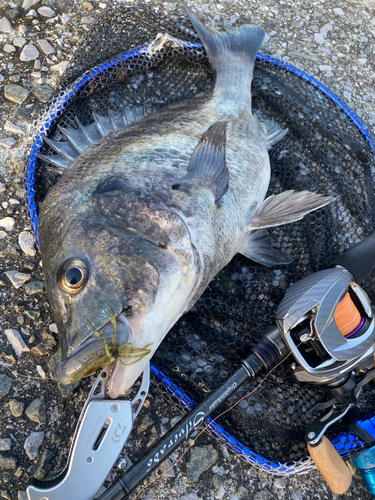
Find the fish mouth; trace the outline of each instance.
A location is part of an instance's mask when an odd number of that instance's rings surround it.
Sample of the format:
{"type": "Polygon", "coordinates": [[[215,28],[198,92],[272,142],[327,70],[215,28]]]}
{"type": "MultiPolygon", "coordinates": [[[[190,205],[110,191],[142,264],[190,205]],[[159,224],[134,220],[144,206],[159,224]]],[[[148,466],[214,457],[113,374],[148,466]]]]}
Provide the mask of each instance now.
{"type": "Polygon", "coordinates": [[[151,344],[148,344],[143,347],[134,347],[132,343],[133,333],[130,323],[121,312],[116,318],[110,309],[110,321],[98,330],[93,327],[89,321],[88,321],[93,331],[92,335],[88,338],[68,357],[63,360],[59,365],[57,369],[57,378],[62,385],[69,385],[106,367],[112,365],[111,375],[107,383],[107,390],[110,397],[115,398],[124,393],[128,388],[124,374],[128,371],[130,365],[139,364],[138,362],[149,356],[151,352],[151,344]]]}

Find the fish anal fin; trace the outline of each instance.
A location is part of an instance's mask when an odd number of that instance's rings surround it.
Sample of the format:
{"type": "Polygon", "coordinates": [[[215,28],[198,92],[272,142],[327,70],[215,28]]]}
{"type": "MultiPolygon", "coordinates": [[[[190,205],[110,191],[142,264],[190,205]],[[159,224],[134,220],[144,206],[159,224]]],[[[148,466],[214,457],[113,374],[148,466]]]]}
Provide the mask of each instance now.
{"type": "Polygon", "coordinates": [[[248,236],[243,246],[240,250],[239,253],[256,262],[263,265],[268,266],[288,264],[294,260],[290,256],[284,253],[284,252],[273,247],[271,239],[266,229],[258,229],[260,230],[251,231],[248,236]]]}
{"type": "Polygon", "coordinates": [[[179,189],[187,191],[198,186],[206,187],[214,193],[216,203],[228,190],[229,182],[229,176],[225,156],[225,143],[227,122],[217,122],[208,129],[203,135],[195,149],[192,155],[187,175],[180,184],[173,186],[173,189],[179,189]]]}
{"type": "Polygon", "coordinates": [[[296,192],[292,190],[288,190],[276,195],[272,195],[265,199],[261,205],[257,209],[250,221],[247,229],[252,230],[277,226],[297,221],[301,219],[310,212],[323,207],[333,201],[334,198],[307,191],[296,192]]]}

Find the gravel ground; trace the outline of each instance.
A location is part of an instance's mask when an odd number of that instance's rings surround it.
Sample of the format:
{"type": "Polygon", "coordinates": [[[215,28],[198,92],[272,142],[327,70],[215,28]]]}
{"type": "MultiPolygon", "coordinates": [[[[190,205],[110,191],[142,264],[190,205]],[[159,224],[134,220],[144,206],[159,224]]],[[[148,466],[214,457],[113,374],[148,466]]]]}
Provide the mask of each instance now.
{"type": "MultiPolygon", "coordinates": [[[[0,0],[0,257],[0,404],[2,418],[0,422],[0,497],[6,499],[23,499],[29,476],[54,477],[63,467],[75,423],[90,387],[90,380],[83,382],[73,396],[64,399],[49,373],[48,359],[56,350],[57,335],[43,286],[43,274],[26,215],[24,196],[22,158],[30,125],[38,111],[49,98],[60,75],[97,16],[107,6],[105,1],[39,0],[0,0]]],[[[271,0],[222,0],[196,5],[203,19],[221,29],[251,21],[264,27],[270,37],[262,51],[285,60],[314,76],[329,87],[352,108],[375,136],[374,44],[375,36],[375,10],[373,1],[318,0],[291,2],[271,0]]],[[[252,468],[227,452],[213,439],[203,435],[176,466],[163,478],[148,488],[139,497],[148,500],[170,498],[182,500],[239,499],[269,500],[273,498],[299,500],[335,498],[316,471],[300,476],[277,478],[252,468]]],[[[152,392],[143,408],[136,429],[124,453],[133,461],[159,436],[174,423],[175,415],[168,404],[152,392]]],[[[354,477],[351,489],[341,498],[370,499],[357,473],[354,477]]],[[[173,16],[181,16],[181,3],[152,0],[173,16]]]]}

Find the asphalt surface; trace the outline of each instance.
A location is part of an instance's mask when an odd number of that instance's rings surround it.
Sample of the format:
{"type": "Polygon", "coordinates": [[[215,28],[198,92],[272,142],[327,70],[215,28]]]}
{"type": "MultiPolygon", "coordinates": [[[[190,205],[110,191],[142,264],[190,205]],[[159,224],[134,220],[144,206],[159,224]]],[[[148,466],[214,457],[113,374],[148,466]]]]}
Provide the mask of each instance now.
{"type": "MultiPolygon", "coordinates": [[[[90,388],[90,381],[85,381],[73,396],[63,399],[56,385],[49,377],[48,358],[56,349],[52,315],[43,288],[43,278],[39,254],[32,255],[32,244],[24,247],[19,240],[20,233],[30,233],[23,200],[23,155],[32,121],[49,96],[61,73],[95,18],[105,7],[105,1],[78,2],[15,0],[11,2],[0,1],[0,180],[5,186],[0,189],[0,220],[10,216],[15,222],[13,227],[1,227],[1,272],[14,271],[32,275],[27,281],[35,284],[26,288],[27,282],[16,288],[3,273],[0,277],[0,373],[8,377],[11,387],[0,396],[0,440],[11,439],[11,449],[0,450],[0,499],[23,499],[28,479],[42,465],[48,478],[62,469],[75,423],[84,400],[90,388]],[[31,350],[17,357],[4,332],[10,329],[18,330],[31,350]],[[42,445],[32,460],[25,452],[24,442],[32,432],[45,433],[42,445]],[[20,104],[23,90],[15,89],[15,96],[5,87],[12,83],[31,93],[26,106],[20,104]],[[25,45],[37,47],[38,55],[32,50],[22,56],[25,45]],[[53,15],[47,10],[38,11],[43,6],[53,10],[53,15]],[[16,402],[25,407],[19,413],[16,402]],[[43,42],[48,41],[54,52],[43,42]],[[26,311],[38,311],[34,315],[26,311]]],[[[266,2],[243,0],[223,1],[219,2],[189,3],[198,10],[203,21],[219,29],[251,22],[264,26],[269,38],[262,51],[284,60],[311,74],[326,85],[354,110],[375,137],[375,43],[375,9],[373,1],[336,1],[328,0],[291,2],[271,0],[266,2]]],[[[157,499],[203,500],[214,499],[235,500],[239,498],[260,500],[279,499],[285,500],[336,499],[316,470],[304,475],[278,478],[249,466],[233,455],[228,455],[217,442],[204,434],[166,476],[149,486],[138,498],[157,499]],[[196,459],[194,448],[201,452],[202,459],[196,459]],[[202,472],[196,480],[192,472],[202,472]]],[[[168,429],[175,415],[168,404],[152,392],[142,413],[125,453],[132,461],[136,460],[151,441],[168,429]]],[[[370,499],[359,476],[356,472],[350,490],[340,499],[370,499]]],[[[180,2],[153,2],[173,16],[182,16],[180,2]]],[[[176,461],[180,453],[175,453],[170,460],[176,461]]]]}

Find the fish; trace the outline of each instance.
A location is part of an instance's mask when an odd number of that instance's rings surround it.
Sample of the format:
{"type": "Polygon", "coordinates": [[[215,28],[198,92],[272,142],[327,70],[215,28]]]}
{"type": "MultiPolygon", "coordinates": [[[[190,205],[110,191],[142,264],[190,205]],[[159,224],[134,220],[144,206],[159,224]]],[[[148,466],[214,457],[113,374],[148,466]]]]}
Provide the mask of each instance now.
{"type": "Polygon", "coordinates": [[[236,30],[220,33],[203,25],[188,7],[183,6],[205,49],[214,74],[214,82],[210,91],[156,110],[132,109],[133,121],[124,113],[111,111],[104,115],[93,113],[94,123],[84,126],[77,120],[77,128],[61,129],[65,142],[45,138],[48,143],[59,154],[42,157],[63,174],[44,199],[39,216],[39,236],[46,290],[58,330],[62,360],[57,369],[57,379],[66,386],[111,364],[112,370],[106,389],[112,399],[125,393],[135,382],[168,332],[181,316],[190,310],[215,276],[239,252],[255,262],[270,266],[289,263],[291,258],[273,247],[267,228],[298,221],[310,212],[329,204],[333,198],[315,193],[287,191],[266,197],[270,179],[269,149],[283,139],[287,131],[274,122],[259,118],[252,110],[251,86],[256,55],[264,39],[265,31],[257,25],[243,25],[236,30]]]}

